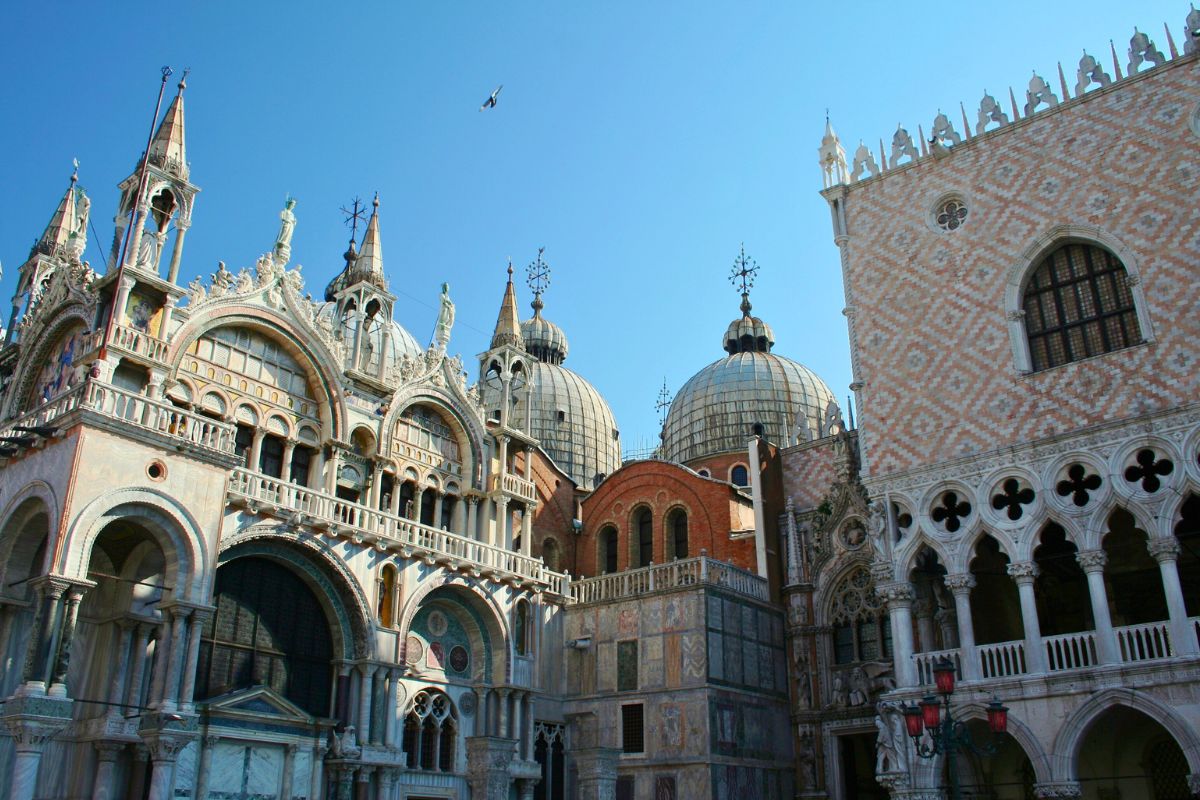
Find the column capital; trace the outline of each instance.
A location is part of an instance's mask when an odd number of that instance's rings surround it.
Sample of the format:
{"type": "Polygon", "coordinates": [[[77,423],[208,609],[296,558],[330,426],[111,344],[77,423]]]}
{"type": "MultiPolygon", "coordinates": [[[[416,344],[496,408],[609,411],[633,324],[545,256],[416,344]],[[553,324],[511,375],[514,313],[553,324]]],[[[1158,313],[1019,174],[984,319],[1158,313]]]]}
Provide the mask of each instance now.
{"type": "Polygon", "coordinates": [[[180,753],[195,736],[187,734],[166,734],[158,732],[150,734],[143,734],[142,737],[153,761],[158,762],[174,762],[180,753]]]}
{"type": "Polygon", "coordinates": [[[1014,562],[1007,565],[1007,573],[1015,580],[1018,585],[1025,583],[1031,584],[1038,575],[1040,570],[1034,561],[1023,561],[1021,562],[1014,562]]]}
{"type": "Polygon", "coordinates": [[[364,678],[372,676],[379,668],[379,665],[371,663],[364,662],[356,665],[357,668],[364,678]]]}
{"type": "Polygon", "coordinates": [[[97,740],[92,742],[93,747],[97,753],[97,757],[100,762],[111,762],[115,761],[119,754],[126,746],[126,742],[106,741],[97,740]]]}
{"type": "Polygon", "coordinates": [[[915,593],[911,584],[904,582],[876,584],[874,592],[877,596],[886,602],[889,606],[911,606],[915,597],[915,593]]]}
{"type": "Polygon", "coordinates": [[[1149,553],[1159,564],[1177,561],[1180,551],[1180,546],[1178,540],[1173,537],[1168,538],[1152,538],[1147,543],[1147,549],[1149,553]]]}
{"type": "Polygon", "coordinates": [[[1080,551],[1076,553],[1076,560],[1085,573],[1103,572],[1107,562],[1107,553],[1102,549],[1080,551]]]}
{"type": "Polygon", "coordinates": [[[965,594],[969,594],[970,590],[976,586],[976,579],[972,573],[967,572],[965,573],[957,573],[945,575],[943,580],[946,587],[953,595],[965,594]]]}

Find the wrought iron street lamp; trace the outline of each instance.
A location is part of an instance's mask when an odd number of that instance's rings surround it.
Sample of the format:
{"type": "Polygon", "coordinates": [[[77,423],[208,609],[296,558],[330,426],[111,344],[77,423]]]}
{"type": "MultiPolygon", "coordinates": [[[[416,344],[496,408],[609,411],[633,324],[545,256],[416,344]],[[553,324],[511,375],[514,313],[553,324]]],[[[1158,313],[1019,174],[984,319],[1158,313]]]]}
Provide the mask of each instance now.
{"type": "MultiPolygon", "coordinates": [[[[913,740],[915,752],[922,758],[931,759],[939,755],[945,755],[952,799],[959,800],[960,793],[954,760],[958,751],[969,752],[979,755],[995,755],[999,750],[993,742],[975,744],[965,723],[952,718],[951,697],[955,688],[955,665],[944,656],[932,667],[938,696],[930,694],[918,703],[903,706],[906,731],[913,740]],[[929,735],[928,743],[922,738],[926,730],[929,735]]],[[[1006,734],[1008,709],[994,697],[987,707],[987,725],[993,734],[1006,734]]]]}

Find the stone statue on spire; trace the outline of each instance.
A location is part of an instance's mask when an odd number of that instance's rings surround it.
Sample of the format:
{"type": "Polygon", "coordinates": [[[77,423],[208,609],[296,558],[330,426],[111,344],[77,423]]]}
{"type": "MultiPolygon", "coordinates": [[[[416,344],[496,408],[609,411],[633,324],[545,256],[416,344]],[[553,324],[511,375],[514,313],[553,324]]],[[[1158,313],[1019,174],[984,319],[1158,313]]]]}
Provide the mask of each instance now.
{"type": "Polygon", "coordinates": [[[435,326],[433,346],[444,352],[448,344],[455,317],[455,306],[449,295],[449,284],[443,282],[439,314],[435,326]]]}
{"type": "Polygon", "coordinates": [[[280,212],[281,226],[274,248],[274,259],[277,267],[284,267],[290,259],[290,245],[296,221],[293,209],[296,203],[295,199],[288,196],[285,202],[285,208],[280,212]]]}

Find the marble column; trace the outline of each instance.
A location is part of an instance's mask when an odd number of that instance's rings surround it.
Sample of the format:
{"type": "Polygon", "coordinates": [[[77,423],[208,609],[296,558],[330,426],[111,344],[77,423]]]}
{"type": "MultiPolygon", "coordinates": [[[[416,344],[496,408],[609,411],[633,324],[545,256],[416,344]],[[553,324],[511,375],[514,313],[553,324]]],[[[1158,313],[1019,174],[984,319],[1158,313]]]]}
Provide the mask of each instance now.
{"type": "Polygon", "coordinates": [[[68,590],[64,611],[64,619],[55,655],[49,694],[59,697],[65,697],[67,693],[66,679],[69,667],[70,655],[77,623],[79,606],[85,590],[77,585],[68,590]]]}
{"type": "Polygon", "coordinates": [[[262,443],[267,433],[261,428],[255,428],[253,435],[252,443],[248,459],[247,468],[253,471],[257,472],[261,471],[261,455],[262,443]]]}
{"type": "Polygon", "coordinates": [[[976,582],[974,576],[970,572],[946,575],[944,579],[945,585],[954,597],[957,626],[957,632],[963,672],[962,680],[978,680],[981,676],[980,664],[976,651],[970,602],[970,594],[976,582]]]}
{"type": "Polygon", "coordinates": [[[5,722],[11,733],[15,753],[11,766],[8,800],[33,800],[37,786],[37,779],[40,763],[45,745],[64,728],[68,725],[71,719],[71,701],[61,698],[48,698],[43,695],[19,696],[8,699],[4,709],[5,722]]]}
{"type": "Polygon", "coordinates": [[[355,800],[370,800],[370,784],[371,776],[374,771],[374,767],[367,766],[363,766],[359,768],[355,777],[355,792],[354,796],[355,800]]]}
{"type": "Polygon", "coordinates": [[[521,554],[527,556],[531,556],[532,552],[532,525],[534,513],[534,508],[532,503],[526,501],[522,515],[521,538],[521,554]]]}
{"type": "MultiPolygon", "coordinates": [[[[171,320],[177,303],[177,298],[168,296],[165,300],[162,310],[158,330],[154,334],[159,339],[165,341],[169,338],[171,320]]],[[[182,232],[179,237],[182,238],[182,232]]]]}
{"type": "Polygon", "coordinates": [[[898,689],[917,686],[915,665],[913,661],[913,636],[911,611],[914,593],[910,583],[892,583],[876,586],[876,593],[887,602],[890,623],[892,627],[893,655],[898,689]]]}
{"type": "Polygon", "coordinates": [[[299,746],[293,742],[285,746],[284,755],[284,760],[281,779],[281,787],[279,796],[280,800],[291,800],[294,791],[292,791],[295,756],[299,746]]]}
{"type": "Polygon", "coordinates": [[[1025,659],[1028,674],[1042,674],[1046,672],[1046,662],[1036,605],[1034,585],[1039,569],[1034,561],[1010,563],[1007,567],[1007,572],[1015,581],[1018,587],[1025,637],[1025,659]]]}
{"type": "Polygon", "coordinates": [[[394,783],[396,779],[396,769],[382,768],[378,770],[378,777],[377,800],[392,800],[394,792],[394,783]]]}
{"type": "Polygon", "coordinates": [[[365,744],[370,741],[371,725],[371,712],[373,692],[373,677],[376,671],[376,666],[369,664],[359,664],[358,668],[360,673],[360,685],[357,733],[359,744],[365,744]]]}
{"type": "Polygon", "coordinates": [[[92,790],[91,800],[119,800],[121,794],[114,785],[115,775],[115,763],[119,754],[125,747],[125,743],[117,742],[95,741],[92,744],[97,754],[97,767],[92,790]]]}
{"type": "Polygon", "coordinates": [[[511,696],[512,700],[512,709],[510,737],[516,740],[517,744],[516,753],[518,758],[524,758],[524,745],[522,733],[523,725],[523,693],[514,691],[511,696]]]}
{"type": "MultiPolygon", "coordinates": [[[[180,264],[184,240],[187,232],[190,227],[190,222],[179,219],[175,222],[176,230],[176,236],[172,254],[168,270],[167,280],[171,283],[177,283],[178,275],[180,264]]],[[[166,337],[165,332],[159,337],[165,339],[166,337]]]]}
{"type": "Polygon", "coordinates": [[[386,698],[384,710],[384,737],[383,744],[390,747],[396,745],[396,727],[398,714],[396,708],[398,687],[400,671],[396,667],[388,671],[388,680],[386,698]]]}
{"type": "Polygon", "coordinates": [[[190,619],[189,624],[186,658],[184,663],[182,681],[179,693],[180,708],[189,713],[194,710],[193,696],[198,662],[199,649],[203,628],[209,614],[207,610],[193,609],[190,619]]]}
{"type": "Polygon", "coordinates": [[[492,528],[489,538],[488,543],[497,547],[509,547],[511,543],[508,538],[509,522],[509,516],[508,509],[509,501],[507,497],[501,496],[495,500],[496,517],[495,524],[492,528]]]}
{"type": "Polygon", "coordinates": [[[166,678],[161,698],[160,707],[167,711],[175,710],[178,706],[179,686],[183,661],[186,654],[186,628],[191,609],[173,605],[170,609],[170,614],[172,619],[170,641],[170,649],[168,655],[166,678]]]}
{"type": "Polygon", "coordinates": [[[52,659],[56,650],[64,594],[68,586],[65,582],[51,578],[40,578],[30,582],[37,595],[37,607],[32,628],[34,633],[29,639],[23,673],[26,692],[45,693],[52,667],[52,659]]]}
{"type": "Polygon", "coordinates": [[[1159,538],[1148,540],[1147,547],[1150,555],[1158,562],[1168,611],[1171,633],[1172,650],[1175,655],[1195,655],[1199,652],[1197,635],[1188,618],[1177,567],[1180,546],[1178,540],[1173,536],[1169,538],[1159,538]]]}
{"type": "Polygon", "coordinates": [[[324,788],[324,757],[327,747],[323,744],[315,744],[312,749],[312,760],[309,793],[309,800],[317,800],[322,797],[324,788]]]}
{"type": "Polygon", "coordinates": [[[478,497],[471,495],[464,498],[467,505],[466,526],[464,533],[469,538],[478,540],[479,536],[477,520],[477,516],[479,501],[478,497]]]}
{"type": "Polygon", "coordinates": [[[220,737],[213,735],[208,735],[201,739],[199,745],[200,750],[197,770],[196,774],[195,793],[196,800],[208,800],[207,796],[211,773],[213,756],[220,737]]]}
{"type": "Polygon", "coordinates": [[[143,744],[136,744],[134,748],[129,786],[128,798],[141,798],[145,796],[146,790],[145,786],[150,756],[149,749],[143,744]]]}
{"type": "Polygon", "coordinates": [[[115,717],[120,713],[119,707],[125,692],[126,677],[128,673],[132,635],[137,626],[134,621],[122,618],[115,622],[118,629],[113,675],[107,699],[110,704],[107,712],[108,716],[115,717]]]}
{"type": "Polygon", "coordinates": [[[1119,663],[1120,659],[1115,634],[1112,624],[1104,577],[1104,570],[1107,560],[1107,552],[1101,549],[1076,552],[1076,559],[1086,576],[1094,621],[1099,662],[1105,664],[1119,663]]]}
{"type": "Polygon", "coordinates": [[[440,492],[435,492],[435,497],[432,527],[439,529],[443,528],[442,526],[443,494],[440,492]]]}
{"type": "Polygon", "coordinates": [[[152,733],[143,733],[143,739],[150,752],[153,763],[150,788],[146,800],[173,800],[174,794],[175,768],[179,753],[192,737],[155,732],[152,733]]]}
{"type": "Polygon", "coordinates": [[[509,699],[512,691],[504,687],[497,690],[498,700],[497,735],[504,738],[511,738],[509,727],[509,699]]]}
{"type": "Polygon", "coordinates": [[[934,618],[934,603],[928,597],[914,600],[912,608],[917,621],[918,639],[916,652],[931,652],[939,649],[936,644],[934,618]]]}
{"type": "MultiPolygon", "coordinates": [[[[472,800],[508,800],[511,780],[508,768],[512,755],[514,743],[512,739],[504,737],[475,736],[467,738],[467,777],[470,787],[472,800]]],[[[615,787],[615,763],[613,787],[615,787]]],[[[607,800],[614,796],[610,793],[607,800]]]]}
{"type": "Polygon", "coordinates": [[[163,618],[157,626],[151,676],[151,685],[146,705],[158,707],[162,700],[166,679],[170,633],[169,611],[162,610],[163,618]]]}
{"type": "Polygon", "coordinates": [[[147,650],[154,628],[150,625],[143,623],[134,623],[134,648],[131,654],[131,672],[125,702],[129,707],[142,706],[142,687],[144,680],[144,672],[147,659],[147,650]]]}
{"type": "Polygon", "coordinates": [[[298,440],[290,437],[285,440],[282,457],[281,476],[281,480],[286,483],[291,483],[291,465],[298,440]]]}

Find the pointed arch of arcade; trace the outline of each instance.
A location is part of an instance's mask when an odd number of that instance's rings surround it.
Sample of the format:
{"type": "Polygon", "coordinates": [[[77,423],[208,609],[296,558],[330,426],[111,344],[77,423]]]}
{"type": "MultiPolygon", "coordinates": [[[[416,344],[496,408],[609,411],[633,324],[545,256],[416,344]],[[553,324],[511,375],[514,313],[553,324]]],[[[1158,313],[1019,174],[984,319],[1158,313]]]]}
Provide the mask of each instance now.
{"type": "Polygon", "coordinates": [[[97,539],[109,523],[120,520],[138,522],[160,547],[164,555],[168,585],[172,587],[174,600],[203,603],[208,593],[209,576],[205,566],[211,562],[204,529],[189,511],[166,493],[150,488],[124,488],[109,492],[89,503],[74,520],[49,563],[52,569],[67,577],[86,579],[94,545],[97,539]]]}
{"type": "Polygon", "coordinates": [[[222,328],[244,328],[264,334],[287,347],[309,370],[320,412],[321,422],[329,438],[341,439],[346,429],[346,409],[336,388],[341,370],[324,344],[306,329],[268,309],[216,304],[203,308],[170,340],[167,360],[171,365],[172,378],[178,373],[184,356],[191,344],[210,331],[222,328]]]}
{"type": "Polygon", "coordinates": [[[315,595],[326,612],[338,657],[348,661],[374,657],[374,624],[371,606],[364,591],[342,560],[323,539],[304,537],[283,526],[258,525],[253,526],[222,542],[217,568],[238,558],[256,556],[272,560],[294,571],[315,595]]]}
{"type": "MultiPolygon", "coordinates": [[[[1043,745],[1031,728],[1025,722],[1010,711],[1007,718],[1008,722],[1007,734],[1013,738],[1024,752],[1034,770],[1036,782],[1049,782],[1055,779],[1051,757],[1045,750],[1043,745]]],[[[983,703],[974,702],[965,704],[955,711],[956,718],[965,722],[971,720],[988,721],[987,708],[983,703]]]]}
{"type": "Polygon", "coordinates": [[[407,654],[403,651],[407,646],[407,637],[415,617],[424,602],[435,592],[452,595],[472,612],[486,634],[491,644],[491,662],[488,680],[494,685],[504,685],[512,673],[511,649],[507,616],[493,596],[479,591],[476,582],[460,575],[444,575],[437,578],[428,578],[419,582],[419,588],[406,598],[399,619],[399,629],[402,635],[400,661],[406,663],[407,654]]]}
{"type": "Polygon", "coordinates": [[[7,402],[10,415],[29,410],[37,405],[30,396],[35,376],[39,375],[52,350],[63,336],[76,326],[82,325],[85,331],[91,331],[94,310],[77,302],[69,302],[66,306],[44,315],[47,321],[44,325],[35,324],[26,332],[22,340],[23,345],[32,343],[31,349],[18,362],[18,367],[7,402]]]}
{"type": "MultiPolygon", "coordinates": [[[[920,531],[917,535],[910,537],[894,560],[897,565],[896,574],[898,580],[907,581],[909,575],[916,565],[916,561],[923,549],[928,549],[934,553],[943,567],[948,571],[955,562],[946,548],[942,543],[927,535],[924,531],[920,531]]],[[[974,541],[976,537],[976,530],[972,529],[962,535],[974,541]]]]}
{"type": "Polygon", "coordinates": [[[1112,708],[1121,706],[1141,712],[1159,724],[1173,737],[1185,756],[1191,773],[1200,773],[1200,737],[1190,723],[1171,706],[1144,692],[1124,688],[1105,690],[1092,695],[1066,720],[1055,738],[1051,758],[1054,780],[1061,781],[1076,780],[1081,747],[1093,722],[1112,708]]]}
{"type": "Polygon", "coordinates": [[[388,413],[384,418],[381,429],[383,433],[381,445],[386,445],[386,452],[380,447],[382,455],[391,455],[392,432],[402,412],[413,405],[425,404],[433,407],[454,421],[466,439],[462,452],[470,454],[470,463],[464,463],[464,479],[473,489],[482,485],[483,444],[487,437],[486,431],[474,416],[461,413],[459,409],[467,407],[466,400],[444,389],[436,387],[423,386],[403,388],[393,396],[388,413]]]}

